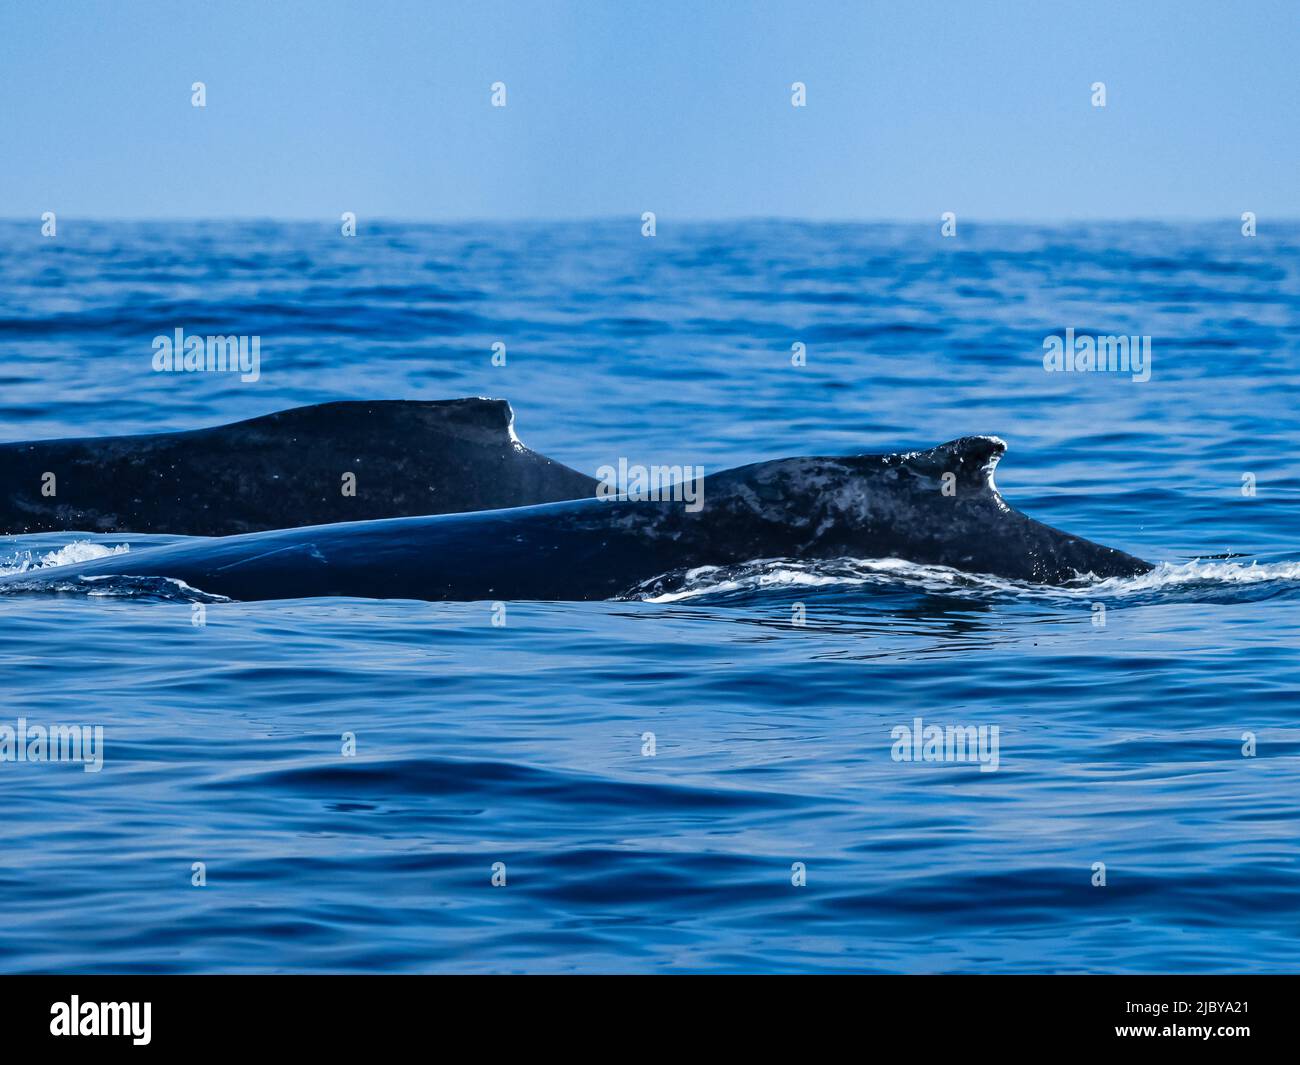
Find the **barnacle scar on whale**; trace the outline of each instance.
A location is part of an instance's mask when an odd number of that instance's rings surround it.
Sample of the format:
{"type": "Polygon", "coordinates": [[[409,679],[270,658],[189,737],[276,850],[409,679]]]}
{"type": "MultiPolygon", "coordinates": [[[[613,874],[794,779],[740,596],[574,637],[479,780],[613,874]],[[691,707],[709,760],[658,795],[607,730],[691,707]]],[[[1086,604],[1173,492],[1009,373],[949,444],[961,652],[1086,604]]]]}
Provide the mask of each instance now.
{"type": "MultiPolygon", "coordinates": [[[[167,578],[211,594],[244,600],[332,596],[442,600],[589,600],[623,596],[665,574],[706,566],[730,566],[758,559],[890,558],[1048,585],[1143,574],[1153,567],[1139,558],[1041,524],[1009,506],[993,483],[993,471],[1007,446],[995,436],[964,437],[928,450],[888,454],[788,458],[727,470],[704,478],[699,487],[703,506],[685,507],[679,500],[597,499],[596,481],[524,449],[510,432],[511,408],[501,401],[469,400],[454,403],[491,404],[498,427],[489,446],[476,450],[483,428],[474,417],[445,446],[459,467],[422,469],[421,476],[445,503],[454,496],[460,511],[339,522],[337,504],[322,502],[333,522],[190,541],[0,578],[0,589],[41,591],[117,576],[167,578]],[[490,485],[493,474],[504,472],[505,485],[490,485]],[[501,453],[502,437],[516,453],[501,453]]],[[[394,485],[381,504],[388,509],[416,505],[394,485]]],[[[371,442],[370,455],[381,456],[403,441],[371,442]]],[[[381,459],[369,474],[387,484],[381,459]]],[[[228,502],[213,495],[204,504],[216,511],[228,502]]],[[[210,488],[214,494],[231,486],[225,480],[210,488]]],[[[113,485],[103,485],[104,499],[111,502],[113,485]]],[[[318,437],[329,432],[313,421],[318,437]]]]}

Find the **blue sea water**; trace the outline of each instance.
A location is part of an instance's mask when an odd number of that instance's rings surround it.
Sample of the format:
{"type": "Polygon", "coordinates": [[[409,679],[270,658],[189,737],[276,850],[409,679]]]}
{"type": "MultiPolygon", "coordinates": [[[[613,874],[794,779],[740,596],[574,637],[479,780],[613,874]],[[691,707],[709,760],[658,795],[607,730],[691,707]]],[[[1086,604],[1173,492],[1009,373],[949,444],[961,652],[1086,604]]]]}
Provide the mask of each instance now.
{"type": "MultiPolygon", "coordinates": [[[[248,223],[91,224],[62,219],[52,240],[27,223],[0,227],[0,440],[197,428],[310,402],[358,398],[507,397],[523,442],[586,473],[619,459],[723,467],[791,455],[892,451],[988,432],[1010,443],[997,475],[1003,496],[1033,517],[1160,563],[1150,576],[1055,592],[868,560],[699,574],[683,592],[657,601],[510,604],[500,627],[489,603],[340,600],[209,604],[201,627],[187,602],[111,597],[0,597],[1,722],[102,724],[104,768],[0,761],[0,970],[9,972],[814,971],[1280,971],[1300,961],[1300,454],[1300,226],[1263,223],[1253,239],[1224,224],[981,226],[822,225],[787,222],[670,226],[644,239],[635,221],[546,225],[371,225],[349,240],[327,225],[248,223]],[[175,330],[261,336],[262,379],[152,373],[152,337],[175,330]],[[1043,371],[1043,339],[1065,331],[1152,336],[1152,378],[1043,371]],[[998,767],[893,759],[895,728],[923,724],[998,727],[998,767]]],[[[72,533],[0,539],[0,573],[173,538],[72,533]]]]}

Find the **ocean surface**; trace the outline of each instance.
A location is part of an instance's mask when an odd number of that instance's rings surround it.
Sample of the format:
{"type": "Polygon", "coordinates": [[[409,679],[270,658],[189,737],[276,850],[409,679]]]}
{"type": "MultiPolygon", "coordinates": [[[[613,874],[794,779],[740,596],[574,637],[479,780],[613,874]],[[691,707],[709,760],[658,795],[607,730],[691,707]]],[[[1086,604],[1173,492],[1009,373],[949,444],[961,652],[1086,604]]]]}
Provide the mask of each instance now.
{"type": "MultiPolygon", "coordinates": [[[[146,596],[0,597],[0,723],[102,725],[103,765],[0,761],[0,970],[7,972],[903,972],[1296,971],[1300,956],[1300,227],[1261,221],[1258,237],[1242,237],[1238,223],[962,227],[954,239],[930,225],[670,224],[644,239],[638,220],[562,225],[364,225],[354,239],[328,224],[228,223],[89,224],[61,217],[53,240],[33,222],[0,226],[0,441],[195,428],[328,399],[509,398],[523,442],[590,475],[607,462],[701,464],[706,472],[770,458],[925,448],[965,434],[998,434],[1010,444],[997,481],[1006,500],[1035,518],[1159,563],[1152,575],[1063,592],[862,558],[812,566],[772,561],[695,578],[659,601],[510,604],[499,626],[491,604],[328,599],[206,606],[146,596]],[[261,378],[152,372],[152,339],[176,330],[261,336],[261,378]],[[1044,371],[1043,339],[1065,332],[1152,337],[1151,376],[1044,371]],[[996,761],[897,760],[899,728],[997,729],[996,761]]],[[[70,533],[0,539],[0,573],[174,538],[70,533]]]]}

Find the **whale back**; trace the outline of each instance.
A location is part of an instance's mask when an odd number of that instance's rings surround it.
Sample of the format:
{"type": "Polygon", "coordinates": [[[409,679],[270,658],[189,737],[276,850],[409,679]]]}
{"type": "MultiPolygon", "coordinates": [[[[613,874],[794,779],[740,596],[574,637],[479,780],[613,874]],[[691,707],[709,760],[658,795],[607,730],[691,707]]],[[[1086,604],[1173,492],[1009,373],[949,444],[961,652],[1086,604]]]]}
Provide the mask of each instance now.
{"type": "Polygon", "coordinates": [[[1090,574],[1100,578],[1137,575],[1151,570],[1150,564],[1131,555],[1061,531],[1027,517],[1004,501],[994,481],[994,470],[1007,449],[1004,441],[991,435],[960,438],[925,451],[784,459],[728,470],[703,480],[703,506],[696,516],[674,511],[656,520],[658,537],[703,539],[706,552],[727,562],[765,557],[897,559],[1048,584],[1062,584],[1090,574]]]}
{"type": "Polygon", "coordinates": [[[721,472],[698,483],[693,500],[590,497],[535,506],[284,529],[209,540],[193,540],[0,578],[0,591],[50,589],[108,577],[161,578],[234,599],[301,598],[320,596],[470,600],[578,600],[616,598],[645,591],[690,570],[777,559],[891,559],[1042,584],[1142,574],[1152,567],[1138,558],[1035,522],[1005,503],[993,482],[993,469],[1006,447],[994,437],[970,437],[926,451],[884,455],[784,459],[721,472]]]}
{"type": "Polygon", "coordinates": [[[348,401],[301,407],[214,428],[149,435],[54,440],[0,445],[0,535],[70,530],[84,531],[224,535],[337,522],[515,507],[593,495],[597,481],[526,448],[513,433],[513,412],[505,400],[471,398],[446,401],[348,401]]]}

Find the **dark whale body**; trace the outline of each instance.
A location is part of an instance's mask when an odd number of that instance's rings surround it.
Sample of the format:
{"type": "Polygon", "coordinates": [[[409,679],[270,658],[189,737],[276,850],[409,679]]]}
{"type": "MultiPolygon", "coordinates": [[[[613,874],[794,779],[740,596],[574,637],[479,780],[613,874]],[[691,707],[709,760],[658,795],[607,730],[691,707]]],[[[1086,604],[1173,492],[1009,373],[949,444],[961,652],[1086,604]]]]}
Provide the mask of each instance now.
{"type": "Polygon", "coordinates": [[[474,398],[435,402],[403,401],[336,402],[302,407],[215,428],[151,435],[55,440],[0,445],[0,536],[64,530],[220,536],[305,525],[501,508],[593,496],[596,480],[525,448],[513,434],[513,412],[506,401],[474,398]],[[343,495],[343,475],[355,474],[355,496],[343,495]],[[41,489],[53,472],[55,494],[47,497],[41,489]]]}
{"type": "Polygon", "coordinates": [[[443,600],[590,600],[628,595],[660,576],[702,566],[726,566],[759,559],[893,558],[1057,586],[1087,575],[1097,578],[1138,575],[1152,567],[1138,558],[1043,525],[1010,508],[998,493],[991,474],[1006,445],[995,437],[968,437],[922,452],[830,458],[792,458],[742,467],[702,479],[703,507],[692,514],[682,502],[596,498],[485,512],[416,517],[276,531],[172,545],[2,578],[0,585],[52,590],[111,576],[170,578],[211,594],[246,600],[333,596],[443,600]]]}

